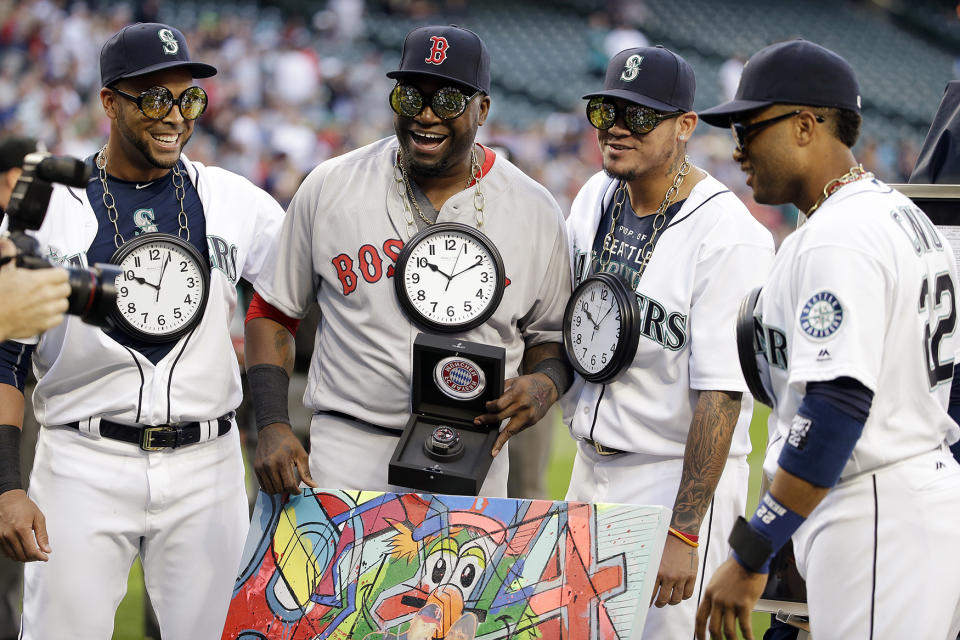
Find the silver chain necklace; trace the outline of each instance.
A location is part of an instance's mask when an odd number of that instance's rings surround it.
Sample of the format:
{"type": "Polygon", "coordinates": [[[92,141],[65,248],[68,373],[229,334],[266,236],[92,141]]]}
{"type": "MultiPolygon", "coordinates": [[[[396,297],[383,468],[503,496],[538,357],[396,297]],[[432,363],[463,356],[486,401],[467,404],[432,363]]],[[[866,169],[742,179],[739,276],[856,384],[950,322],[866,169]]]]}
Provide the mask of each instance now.
{"type": "MultiPolygon", "coordinates": [[[[641,251],[642,261],[638,269],[637,277],[641,277],[652,255],[655,241],[665,222],[665,213],[670,203],[677,194],[682,183],[692,166],[689,161],[689,157],[685,156],[680,168],[655,214],[652,234],[641,251]]],[[[621,181],[614,195],[614,208],[609,229],[606,235],[600,258],[600,265],[601,271],[605,271],[612,257],[612,241],[617,222],[621,214],[626,196],[626,181],[621,181]]]]}
{"type": "MultiPolygon", "coordinates": [[[[424,215],[415,197],[401,156],[402,152],[398,149],[397,155],[394,166],[394,177],[397,189],[404,206],[408,228],[415,224],[410,207],[411,202],[419,216],[428,226],[435,223],[424,215]]],[[[478,229],[482,228],[484,220],[484,213],[485,199],[481,187],[480,165],[475,144],[471,150],[471,160],[470,179],[474,180],[475,189],[473,198],[476,215],[476,225],[478,229]]],[[[467,184],[469,188],[469,179],[467,184]]]]}
{"type": "MultiPolygon", "coordinates": [[[[115,231],[114,240],[115,248],[119,248],[125,241],[118,228],[118,219],[119,215],[115,205],[115,199],[108,189],[106,169],[106,145],[104,145],[99,152],[96,159],[96,164],[103,190],[102,200],[107,210],[108,218],[113,224],[115,231]]],[[[179,167],[175,164],[172,170],[172,180],[180,206],[178,220],[180,227],[177,234],[188,243],[190,239],[190,232],[188,226],[188,219],[184,206],[185,191],[183,177],[179,167]]]]}

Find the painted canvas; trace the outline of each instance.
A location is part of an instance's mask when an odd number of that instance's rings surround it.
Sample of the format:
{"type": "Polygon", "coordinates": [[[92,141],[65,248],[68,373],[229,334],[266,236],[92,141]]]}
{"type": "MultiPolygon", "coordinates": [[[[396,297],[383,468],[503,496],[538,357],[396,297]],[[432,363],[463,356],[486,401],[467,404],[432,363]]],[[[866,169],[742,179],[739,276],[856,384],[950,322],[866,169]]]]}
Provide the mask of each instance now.
{"type": "Polygon", "coordinates": [[[258,498],[223,636],[223,640],[535,640],[626,640],[640,637],[668,526],[670,510],[661,507],[360,491],[307,490],[287,501],[262,493],[258,498]]]}

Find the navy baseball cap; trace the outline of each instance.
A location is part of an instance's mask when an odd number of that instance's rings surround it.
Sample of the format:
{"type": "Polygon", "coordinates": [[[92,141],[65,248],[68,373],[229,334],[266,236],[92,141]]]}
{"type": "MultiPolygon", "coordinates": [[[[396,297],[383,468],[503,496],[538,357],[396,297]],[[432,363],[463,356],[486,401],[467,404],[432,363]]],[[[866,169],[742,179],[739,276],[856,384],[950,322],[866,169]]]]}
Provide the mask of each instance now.
{"type": "Polygon", "coordinates": [[[608,96],[622,99],[661,111],[690,111],[693,107],[695,92],[695,79],[693,70],[683,58],[660,45],[652,47],[629,48],[618,53],[608,63],[603,90],[587,94],[582,97],[608,96]]]}
{"type": "Polygon", "coordinates": [[[451,25],[449,26],[427,26],[417,28],[408,33],[404,41],[399,69],[386,73],[387,77],[396,79],[411,75],[425,75],[453,81],[480,91],[486,94],[490,94],[490,57],[486,46],[477,34],[470,30],[451,25]]]}
{"type": "Polygon", "coordinates": [[[10,136],[0,141],[0,173],[4,173],[14,168],[22,168],[25,156],[41,149],[38,142],[35,138],[23,136],[10,136]]]}
{"type": "Polygon", "coordinates": [[[194,78],[204,78],[213,76],[218,72],[213,66],[191,60],[185,37],[178,29],[163,24],[153,23],[138,23],[124,27],[103,45],[100,56],[100,69],[102,86],[106,87],[119,80],[138,76],[165,69],[184,67],[190,70],[194,78]]]}
{"type": "Polygon", "coordinates": [[[861,109],[861,99],[859,87],[853,68],[843,57],[818,44],[799,38],[770,45],[755,53],[745,64],[734,100],[698,113],[700,119],[711,125],[725,127],[740,114],[775,104],[790,104],[847,109],[859,113],[861,109]]]}

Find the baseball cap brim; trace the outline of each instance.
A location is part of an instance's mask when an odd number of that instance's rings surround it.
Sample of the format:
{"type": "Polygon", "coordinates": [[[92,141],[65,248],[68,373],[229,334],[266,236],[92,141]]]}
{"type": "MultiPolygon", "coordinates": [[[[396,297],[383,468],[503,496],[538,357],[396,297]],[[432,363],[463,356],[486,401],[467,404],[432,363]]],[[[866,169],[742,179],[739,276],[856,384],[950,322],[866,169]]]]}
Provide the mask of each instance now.
{"type": "Polygon", "coordinates": [[[594,92],[582,96],[583,99],[588,99],[599,96],[603,96],[621,99],[654,109],[659,111],[672,112],[683,110],[676,106],[644,96],[632,91],[612,89],[594,92]]]}
{"type": "Polygon", "coordinates": [[[122,75],[109,79],[103,83],[103,86],[108,86],[120,80],[142,76],[151,73],[162,70],[174,68],[187,68],[191,73],[193,78],[206,78],[211,77],[217,74],[217,69],[210,65],[198,62],[174,61],[170,61],[157,64],[140,69],[133,73],[122,75]]]}
{"type": "Polygon", "coordinates": [[[421,76],[427,76],[449,81],[457,85],[466,86],[478,91],[484,92],[484,89],[475,84],[466,82],[461,79],[453,77],[447,74],[424,71],[406,71],[397,70],[386,73],[387,77],[393,79],[400,79],[421,76]]]}
{"type": "Polygon", "coordinates": [[[721,104],[706,110],[698,112],[699,119],[705,122],[709,125],[721,127],[728,127],[737,116],[744,113],[773,105],[774,101],[737,99],[721,104]]]}

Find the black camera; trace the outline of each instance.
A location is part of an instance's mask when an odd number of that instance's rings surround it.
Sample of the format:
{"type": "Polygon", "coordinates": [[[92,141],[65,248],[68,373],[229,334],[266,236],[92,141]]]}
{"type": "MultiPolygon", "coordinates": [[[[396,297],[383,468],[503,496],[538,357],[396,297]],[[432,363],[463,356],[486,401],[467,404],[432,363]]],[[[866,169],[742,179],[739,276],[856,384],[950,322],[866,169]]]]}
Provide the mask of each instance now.
{"type": "MultiPolygon", "coordinates": [[[[40,151],[25,155],[21,175],[14,187],[6,212],[9,224],[10,239],[18,248],[17,264],[21,267],[31,269],[49,268],[54,266],[39,255],[37,240],[24,231],[39,229],[46,214],[54,183],[85,188],[91,174],[90,167],[80,160],[69,157],[56,157],[40,151]]],[[[112,264],[97,264],[90,268],[67,268],[71,290],[68,300],[68,313],[75,315],[87,323],[111,329],[110,310],[115,307],[117,295],[115,281],[120,269],[112,264]]]]}

